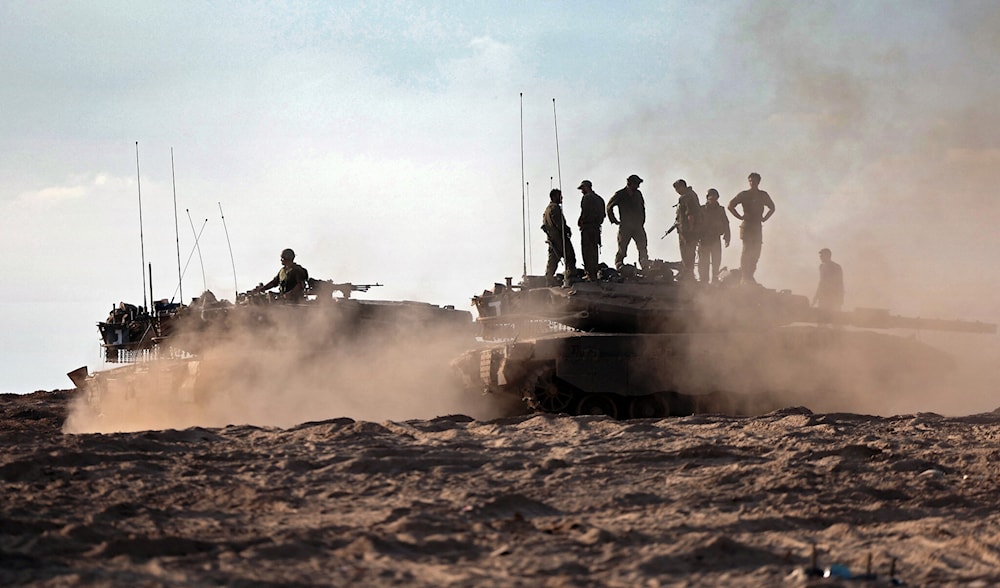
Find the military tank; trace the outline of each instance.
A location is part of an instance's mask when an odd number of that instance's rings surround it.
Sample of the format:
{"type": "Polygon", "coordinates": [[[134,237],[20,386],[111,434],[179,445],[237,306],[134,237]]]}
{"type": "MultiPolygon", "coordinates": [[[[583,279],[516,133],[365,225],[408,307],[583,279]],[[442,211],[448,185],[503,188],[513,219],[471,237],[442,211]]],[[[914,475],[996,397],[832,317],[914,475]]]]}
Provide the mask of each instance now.
{"type": "Polygon", "coordinates": [[[89,403],[97,408],[111,395],[128,400],[141,399],[144,389],[172,390],[180,401],[202,402],[223,390],[231,394],[227,381],[247,382],[249,373],[259,374],[264,363],[304,366],[340,360],[351,361],[350,353],[416,338],[435,341],[450,340],[463,349],[475,341],[475,325],[470,311],[409,300],[372,300],[353,297],[353,292],[364,292],[382,284],[357,284],[309,279],[303,298],[294,302],[282,301],[273,293],[240,292],[234,302],[219,299],[209,290],[187,304],[155,301],[150,309],[122,302],[112,308],[107,319],[98,323],[105,364],[111,367],[91,374],[85,366],[67,373],[77,387],[85,392],[89,403]]]}
{"type": "Polygon", "coordinates": [[[572,281],[568,286],[550,287],[542,276],[525,276],[518,285],[509,278],[473,298],[484,346],[467,352],[453,363],[470,389],[519,398],[527,410],[551,413],[600,414],[618,418],[646,418],[706,412],[755,414],[779,408],[803,398],[819,398],[844,392],[874,394],[891,387],[925,386],[954,365],[952,357],[915,339],[893,335],[891,329],[936,330],[996,334],[995,323],[896,316],[881,308],[831,312],[811,307],[808,297],[755,284],[740,284],[735,272],[714,284],[678,280],[679,263],[654,261],[645,273],[627,265],[624,272],[604,268],[598,281],[572,281]]]}

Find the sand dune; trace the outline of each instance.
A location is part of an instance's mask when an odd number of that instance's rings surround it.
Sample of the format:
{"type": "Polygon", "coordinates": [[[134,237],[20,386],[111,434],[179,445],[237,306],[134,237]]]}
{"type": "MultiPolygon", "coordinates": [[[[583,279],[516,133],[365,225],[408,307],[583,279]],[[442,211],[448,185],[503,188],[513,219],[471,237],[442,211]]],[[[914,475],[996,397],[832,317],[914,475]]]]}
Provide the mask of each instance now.
{"type": "Polygon", "coordinates": [[[239,426],[110,434],[62,435],[69,392],[40,393],[0,397],[0,478],[4,498],[0,521],[0,584],[72,585],[599,586],[828,584],[808,574],[814,545],[820,569],[839,564],[856,575],[866,573],[869,555],[875,584],[890,585],[890,563],[895,560],[895,579],[910,585],[967,583],[985,586],[1000,583],[999,413],[947,418],[929,413],[885,418],[852,414],[818,414],[796,407],[749,419],[714,415],[622,422],[600,417],[527,416],[481,422],[464,416],[381,423],[336,419],[282,429],[239,426]]]}

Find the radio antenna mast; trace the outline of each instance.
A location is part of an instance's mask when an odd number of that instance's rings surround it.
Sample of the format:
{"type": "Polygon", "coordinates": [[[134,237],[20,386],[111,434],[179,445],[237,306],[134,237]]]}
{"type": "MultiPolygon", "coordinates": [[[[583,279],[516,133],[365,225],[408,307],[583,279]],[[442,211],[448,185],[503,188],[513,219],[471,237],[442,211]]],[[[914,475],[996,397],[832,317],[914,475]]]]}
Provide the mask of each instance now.
{"type": "MultiPolygon", "coordinates": [[[[562,248],[564,281],[564,286],[570,286],[570,268],[568,265],[565,219],[565,212],[563,208],[562,202],[560,202],[560,213],[562,217],[562,248]]],[[[560,193],[562,192],[561,169],[559,146],[558,128],[556,114],[556,101],[554,97],[552,100],[553,110],[553,117],[555,133],[555,141],[557,161],[558,187],[560,193]]]]}
{"type": "MultiPolygon", "coordinates": [[[[196,233],[190,213],[189,209],[186,209],[186,211],[192,231],[195,237],[195,247],[198,253],[200,263],[203,276],[203,292],[208,290],[202,255],[199,242],[200,238],[200,232],[196,233]]],[[[203,223],[202,230],[203,231],[208,219],[205,219],[205,223],[203,223]]]]}
{"type": "Polygon", "coordinates": [[[179,242],[179,235],[176,192],[176,185],[174,167],[174,160],[173,149],[172,146],[170,150],[171,158],[171,170],[173,189],[173,199],[175,223],[175,233],[178,279],[178,288],[180,293],[179,302],[183,304],[182,277],[179,242]]]}
{"type": "Polygon", "coordinates": [[[141,260],[142,270],[143,306],[144,310],[148,310],[146,292],[146,265],[144,253],[144,243],[142,215],[141,196],[141,178],[139,160],[139,154],[138,141],[135,142],[136,154],[137,182],[138,200],[140,239],[141,260]]]}
{"type": "MultiPolygon", "coordinates": [[[[187,259],[184,265],[182,276],[185,274],[193,256],[199,245],[198,244],[205,227],[208,219],[206,219],[202,226],[200,231],[195,235],[195,243],[192,247],[187,259]]],[[[180,281],[176,290],[171,298],[170,302],[172,303],[180,288],[180,281]]]]}
{"type": "Polygon", "coordinates": [[[239,290],[237,281],[235,263],[230,240],[221,202],[218,202],[221,217],[226,237],[230,255],[234,279],[234,302],[238,298],[239,290]]]}
{"type": "MultiPolygon", "coordinates": [[[[532,242],[530,229],[527,231],[528,239],[528,266],[530,271],[533,271],[532,242]]],[[[529,220],[531,216],[530,209],[530,182],[525,182],[525,189],[527,205],[527,217],[529,220]]]]}
{"type": "Polygon", "coordinates": [[[527,239],[528,235],[526,209],[526,193],[524,171],[524,136],[523,113],[523,91],[520,95],[520,144],[521,166],[522,207],[522,256],[523,270],[522,277],[527,276],[527,239]]]}

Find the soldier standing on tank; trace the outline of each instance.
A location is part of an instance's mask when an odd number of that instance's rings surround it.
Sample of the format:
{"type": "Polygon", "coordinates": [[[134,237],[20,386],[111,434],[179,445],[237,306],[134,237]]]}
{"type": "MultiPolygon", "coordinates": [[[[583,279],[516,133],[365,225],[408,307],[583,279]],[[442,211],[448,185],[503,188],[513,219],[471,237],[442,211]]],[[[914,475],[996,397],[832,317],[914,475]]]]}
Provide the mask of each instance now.
{"type": "Polygon", "coordinates": [[[640,266],[644,269],[649,269],[649,260],[647,250],[647,236],[644,228],[645,216],[644,198],[638,186],[644,181],[638,176],[634,174],[627,177],[627,186],[616,192],[608,203],[606,208],[607,216],[612,224],[619,224],[619,220],[615,215],[613,209],[617,206],[621,217],[617,241],[618,248],[615,260],[615,269],[621,269],[624,263],[629,242],[634,240],[637,248],[640,266]]]}
{"type": "Polygon", "coordinates": [[[830,249],[824,248],[819,251],[821,263],[819,267],[820,277],[816,292],[812,300],[813,305],[826,312],[839,312],[842,308],[844,296],[844,288],[842,267],[832,260],[832,254],[830,249]]]}
{"type": "Polygon", "coordinates": [[[711,187],[706,194],[706,202],[702,207],[702,229],[699,247],[698,260],[699,280],[705,283],[717,282],[720,270],[722,246],[720,242],[720,237],[723,239],[726,247],[730,245],[731,235],[728,216],[724,207],[719,204],[719,192],[711,187]]]}
{"type": "Polygon", "coordinates": [[[576,271],[576,264],[575,253],[570,239],[571,235],[571,230],[567,224],[561,207],[562,199],[562,191],[556,188],[550,191],[550,202],[543,214],[543,222],[542,229],[547,236],[548,248],[548,257],[545,276],[547,285],[557,285],[554,276],[560,260],[564,260],[564,284],[568,284],[570,278],[576,271]]]}
{"type": "Polygon", "coordinates": [[[679,196],[676,214],[676,224],[683,267],[679,279],[694,279],[694,271],[697,251],[701,229],[701,207],[699,199],[694,190],[683,179],[679,179],[672,185],[679,196]]]}
{"type": "Polygon", "coordinates": [[[578,221],[581,237],[581,252],[587,281],[598,281],[599,249],[601,242],[601,229],[606,216],[605,203],[602,197],[592,190],[592,182],[584,179],[578,187],[582,192],[580,217],[578,221]]]}
{"type": "Polygon", "coordinates": [[[306,269],[294,262],[295,252],[289,248],[283,250],[280,255],[282,267],[274,278],[266,284],[260,284],[251,291],[255,293],[259,293],[277,286],[279,290],[278,299],[294,301],[303,299],[305,286],[308,279],[308,273],[306,269]]]}
{"type": "Polygon", "coordinates": [[[741,238],[743,242],[740,271],[742,284],[756,284],[754,277],[761,251],[762,243],[762,224],[770,218],[775,210],[775,205],[767,192],[758,188],[761,178],[760,174],[753,172],[748,177],[750,189],[741,192],[731,200],[728,206],[729,212],[742,221],[741,226],[741,238]],[[742,214],[736,210],[737,205],[742,205],[742,214]]]}

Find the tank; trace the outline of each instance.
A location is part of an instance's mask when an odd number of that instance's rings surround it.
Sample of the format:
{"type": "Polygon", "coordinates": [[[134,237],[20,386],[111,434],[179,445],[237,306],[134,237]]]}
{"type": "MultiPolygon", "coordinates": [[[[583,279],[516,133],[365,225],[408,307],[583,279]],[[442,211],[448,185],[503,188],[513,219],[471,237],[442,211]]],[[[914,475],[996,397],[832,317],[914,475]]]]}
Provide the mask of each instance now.
{"type": "Polygon", "coordinates": [[[277,325],[291,323],[296,331],[307,331],[309,337],[319,337],[318,343],[334,343],[346,337],[373,336],[390,336],[411,331],[444,330],[471,336],[474,321],[470,312],[457,310],[452,305],[442,306],[413,301],[359,300],[351,296],[351,292],[366,292],[379,284],[338,284],[328,280],[310,279],[302,301],[291,303],[281,301],[272,293],[240,292],[235,303],[219,299],[209,290],[186,305],[154,300],[152,313],[141,307],[123,302],[112,308],[107,320],[98,323],[105,362],[125,365],[146,359],[193,357],[242,330],[248,330],[264,344],[278,331],[277,325]]]}
{"type": "Polygon", "coordinates": [[[351,295],[382,284],[355,284],[309,279],[304,298],[294,303],[279,300],[274,294],[247,292],[237,294],[235,302],[220,300],[208,290],[188,305],[155,300],[151,310],[123,302],[113,306],[106,320],[97,323],[106,369],[90,374],[85,366],[67,373],[76,386],[85,391],[89,403],[98,410],[109,395],[140,401],[144,389],[171,390],[180,401],[202,402],[219,393],[239,394],[226,386],[228,380],[246,381],[246,374],[264,372],[266,363],[305,365],[351,360],[351,353],[376,347],[395,349],[410,339],[451,340],[462,349],[475,342],[475,325],[471,312],[417,301],[359,299],[351,295]]]}
{"type": "Polygon", "coordinates": [[[622,273],[603,268],[599,282],[577,281],[563,287],[547,287],[543,276],[525,276],[518,285],[509,278],[473,298],[483,347],[466,352],[453,363],[470,390],[519,398],[526,410],[551,413],[600,414],[618,418],[646,418],[706,412],[753,415],[785,406],[805,398],[821,398],[846,392],[876,394],[888,387],[926,386],[955,363],[951,356],[913,338],[894,335],[892,329],[960,331],[974,333],[996,333],[996,325],[982,322],[902,317],[880,308],[830,312],[811,307],[808,297],[755,284],[739,284],[736,272],[713,284],[676,280],[680,264],[655,260],[645,274],[628,266],[622,273]]]}

